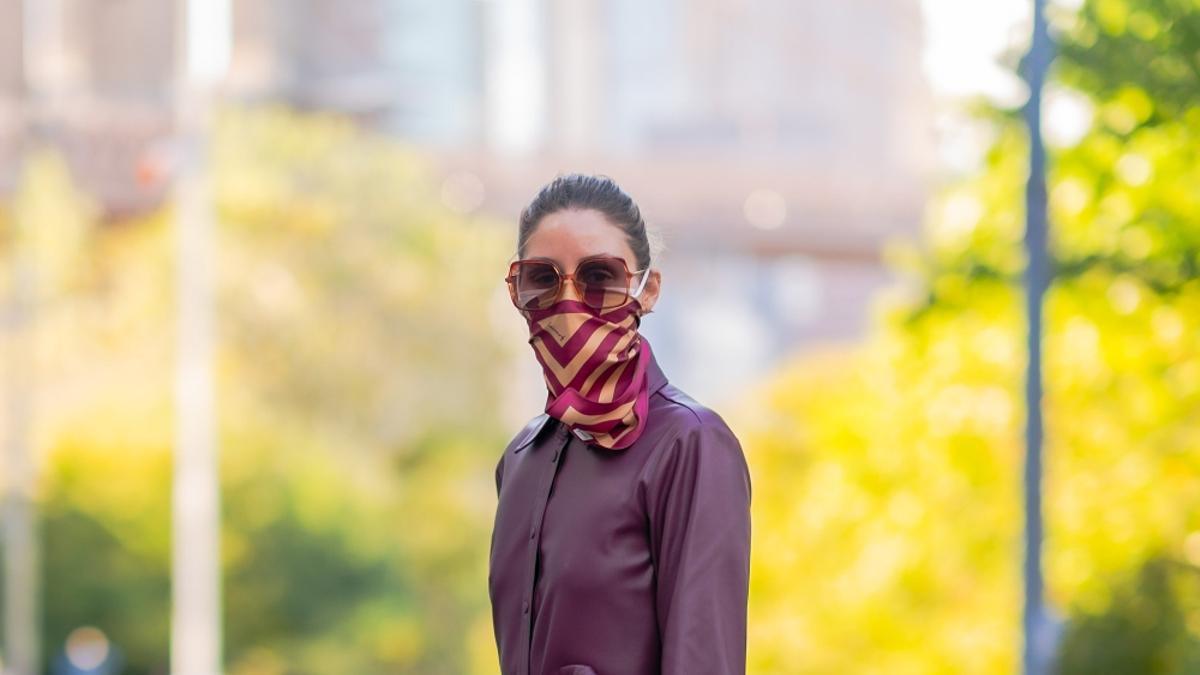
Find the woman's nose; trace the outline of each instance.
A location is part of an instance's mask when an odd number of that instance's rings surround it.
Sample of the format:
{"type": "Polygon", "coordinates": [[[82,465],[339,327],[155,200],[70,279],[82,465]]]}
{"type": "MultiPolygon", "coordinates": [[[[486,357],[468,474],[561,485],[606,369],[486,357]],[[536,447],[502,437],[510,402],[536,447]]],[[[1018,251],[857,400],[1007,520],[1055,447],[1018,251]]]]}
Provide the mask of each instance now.
{"type": "Polygon", "coordinates": [[[563,286],[560,292],[560,299],[568,299],[581,302],[583,298],[579,295],[575,284],[572,279],[563,279],[563,286]]]}

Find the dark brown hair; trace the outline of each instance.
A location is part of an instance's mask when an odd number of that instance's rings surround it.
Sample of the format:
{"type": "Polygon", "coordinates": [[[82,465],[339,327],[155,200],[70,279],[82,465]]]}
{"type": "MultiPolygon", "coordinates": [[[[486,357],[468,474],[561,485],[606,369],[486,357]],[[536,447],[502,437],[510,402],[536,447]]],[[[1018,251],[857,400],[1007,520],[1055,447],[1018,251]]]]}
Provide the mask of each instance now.
{"type": "Polygon", "coordinates": [[[559,176],[541,188],[530,204],[522,210],[519,221],[518,244],[518,255],[523,258],[528,240],[544,217],[563,210],[574,209],[590,209],[598,211],[611,223],[623,231],[634,254],[639,270],[650,266],[652,251],[657,258],[658,238],[648,231],[638,206],[611,178],[601,175],[588,175],[573,173],[559,176]]]}

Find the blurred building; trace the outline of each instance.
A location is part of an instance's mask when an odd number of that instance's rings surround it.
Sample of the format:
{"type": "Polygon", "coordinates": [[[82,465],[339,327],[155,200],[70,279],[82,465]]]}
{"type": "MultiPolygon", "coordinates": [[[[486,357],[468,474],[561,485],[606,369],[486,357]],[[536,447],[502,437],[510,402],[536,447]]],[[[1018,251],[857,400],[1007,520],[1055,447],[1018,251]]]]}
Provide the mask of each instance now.
{"type": "Polygon", "coordinates": [[[165,194],[166,184],[146,180],[141,170],[149,152],[169,139],[171,124],[170,88],[174,60],[172,3],[159,0],[122,0],[118,2],[98,2],[94,0],[43,0],[34,4],[11,0],[0,4],[0,121],[0,146],[7,160],[0,167],[0,184],[11,188],[19,168],[18,157],[22,134],[62,148],[79,184],[97,198],[111,216],[133,213],[155,206],[165,194]]]}
{"type": "MultiPolygon", "coordinates": [[[[538,187],[559,172],[586,171],[612,175],[640,202],[649,222],[666,232],[669,247],[664,298],[646,327],[666,368],[700,395],[715,398],[760,374],[798,346],[842,340],[863,332],[870,295],[889,279],[878,257],[885,236],[914,233],[921,216],[933,143],[929,94],[921,72],[922,27],[918,0],[847,0],[831,3],[772,0],[365,0],[348,5],[331,0],[239,1],[233,86],[240,96],[281,98],[301,106],[338,109],[425,147],[441,168],[453,206],[494,212],[511,222],[538,187]]],[[[532,398],[539,394],[540,380],[529,373],[532,398]]]]}
{"type": "Polygon", "coordinates": [[[485,3],[478,0],[360,0],[350,3],[333,0],[234,0],[234,56],[228,92],[239,98],[285,100],[299,107],[341,111],[381,129],[424,143],[453,145],[470,144],[478,140],[481,120],[481,68],[485,60],[481,25],[485,3]]]}
{"type": "Polygon", "coordinates": [[[16,177],[22,119],[21,100],[24,87],[22,25],[23,21],[20,4],[15,2],[0,3],[0,188],[1,194],[9,192],[16,177]]]}
{"type": "Polygon", "coordinates": [[[567,0],[551,3],[515,0],[487,3],[486,43],[505,48],[484,67],[482,145],[443,157],[454,181],[474,175],[484,187],[483,205],[514,222],[520,207],[556,172],[578,170],[612,175],[640,202],[648,221],[668,234],[663,299],[644,327],[667,371],[702,400],[719,401],[800,347],[840,341],[863,334],[871,295],[890,280],[879,255],[886,237],[917,233],[933,156],[932,109],[921,68],[922,28],[917,0],[848,0],[832,3],[779,0],[567,0]]]}
{"type": "MultiPolygon", "coordinates": [[[[282,100],[303,108],[340,111],[426,149],[446,179],[446,193],[455,208],[493,212],[511,222],[536,189],[559,172],[582,171],[612,175],[639,201],[648,220],[667,234],[664,299],[645,326],[666,369],[702,396],[715,397],[760,374],[798,346],[850,338],[863,332],[869,295],[889,279],[878,257],[885,236],[915,232],[923,206],[933,143],[929,96],[921,72],[922,28],[918,0],[843,0],[837,3],[760,0],[233,0],[233,54],[227,94],[243,100],[282,100]]],[[[82,181],[115,213],[145,208],[161,198],[163,185],[139,179],[143,157],[169,133],[173,3],[160,0],[45,0],[60,11],[55,30],[34,49],[22,49],[20,2],[0,3],[0,151],[14,146],[6,121],[15,119],[23,69],[44,74],[60,132],[82,181]],[[22,54],[40,54],[35,68],[22,69],[22,54]]]]}

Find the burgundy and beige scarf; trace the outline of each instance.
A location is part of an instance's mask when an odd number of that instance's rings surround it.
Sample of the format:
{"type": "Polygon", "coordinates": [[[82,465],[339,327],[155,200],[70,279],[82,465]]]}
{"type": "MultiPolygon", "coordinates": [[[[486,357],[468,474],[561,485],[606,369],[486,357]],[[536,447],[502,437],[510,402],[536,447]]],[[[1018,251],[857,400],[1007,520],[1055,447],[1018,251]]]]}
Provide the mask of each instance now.
{"type": "Polygon", "coordinates": [[[642,310],[639,302],[633,297],[625,304],[614,309],[597,310],[575,300],[561,300],[545,310],[528,310],[524,311],[530,330],[530,343],[541,366],[548,389],[548,397],[545,412],[575,430],[587,432],[592,438],[588,442],[606,449],[619,450],[632,446],[644,429],[648,408],[647,366],[651,357],[649,344],[638,332],[642,310]]]}

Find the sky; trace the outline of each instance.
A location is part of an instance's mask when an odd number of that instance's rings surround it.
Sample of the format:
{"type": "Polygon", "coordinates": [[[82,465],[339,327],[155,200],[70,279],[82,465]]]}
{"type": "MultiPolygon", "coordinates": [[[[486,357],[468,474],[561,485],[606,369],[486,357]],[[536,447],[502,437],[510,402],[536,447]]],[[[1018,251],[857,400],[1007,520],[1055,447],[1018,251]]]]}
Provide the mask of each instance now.
{"type": "MultiPolygon", "coordinates": [[[[1029,46],[1033,0],[921,0],[926,42],[923,52],[923,68],[936,102],[939,157],[943,168],[953,171],[969,171],[977,166],[990,142],[990,130],[968,118],[961,106],[963,100],[983,96],[1002,106],[1019,106],[1028,95],[1024,83],[1000,61],[1008,50],[1023,54],[1029,46]]],[[[1080,139],[1091,123],[1092,111],[1085,98],[1074,92],[1048,86],[1044,100],[1042,129],[1049,145],[1068,146],[1080,139]]],[[[1078,9],[1083,0],[1049,0],[1056,6],[1069,10],[1078,9]]]]}
{"type": "Polygon", "coordinates": [[[231,46],[231,13],[230,0],[208,0],[204,2],[190,2],[188,6],[188,18],[189,34],[187,55],[189,74],[193,77],[209,83],[219,81],[224,75],[230,64],[231,46]]]}
{"type": "Polygon", "coordinates": [[[935,96],[942,100],[962,98],[982,94],[998,102],[1013,103],[1023,98],[1023,88],[1018,79],[997,62],[1001,54],[1015,44],[1023,48],[1028,45],[1032,0],[921,0],[926,42],[923,57],[924,71],[935,96]]]}

